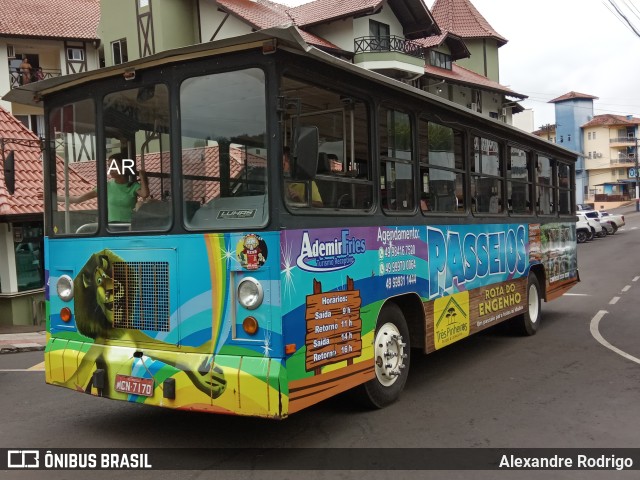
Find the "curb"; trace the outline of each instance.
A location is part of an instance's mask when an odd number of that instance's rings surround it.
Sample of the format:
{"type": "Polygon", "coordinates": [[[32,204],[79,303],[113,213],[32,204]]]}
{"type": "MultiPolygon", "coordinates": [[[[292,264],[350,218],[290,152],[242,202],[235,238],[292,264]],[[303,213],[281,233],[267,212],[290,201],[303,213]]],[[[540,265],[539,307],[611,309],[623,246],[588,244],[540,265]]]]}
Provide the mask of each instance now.
{"type": "Polygon", "coordinates": [[[8,345],[0,346],[0,354],[6,354],[23,352],[36,351],[44,351],[46,346],[34,344],[27,344],[25,345],[8,345]]]}

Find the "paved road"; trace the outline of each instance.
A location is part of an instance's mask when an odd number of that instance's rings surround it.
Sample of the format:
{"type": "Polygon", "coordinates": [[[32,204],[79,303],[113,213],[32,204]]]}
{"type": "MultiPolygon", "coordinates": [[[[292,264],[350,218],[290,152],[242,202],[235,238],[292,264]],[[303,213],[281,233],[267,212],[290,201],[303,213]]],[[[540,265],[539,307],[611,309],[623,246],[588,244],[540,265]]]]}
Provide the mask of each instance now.
{"type": "MultiPolygon", "coordinates": [[[[0,356],[0,447],[207,447],[534,447],[640,447],[640,344],[640,325],[636,299],[640,296],[640,247],[640,214],[627,215],[627,226],[614,236],[578,246],[581,283],[563,298],[544,306],[543,326],[535,337],[516,337],[499,328],[486,331],[426,357],[414,356],[407,387],[401,401],[382,411],[363,412],[351,406],[344,397],[334,398],[281,422],[247,418],[238,418],[165,410],[98,399],[45,385],[42,371],[36,371],[43,354],[34,352],[0,356]]],[[[412,472],[401,476],[416,478],[612,478],[612,472],[474,472],[412,472]]],[[[300,478],[296,472],[189,472],[187,478],[300,478]]],[[[389,478],[389,472],[320,472],[304,473],[309,478],[389,478]]],[[[615,478],[638,478],[637,472],[616,473],[615,478]]],[[[168,472],[155,472],[154,478],[175,478],[168,472]]],[[[57,474],[47,478],[76,478],[73,473],[57,474]]],[[[143,473],[133,473],[126,478],[151,478],[143,473]]],[[[125,478],[115,474],[108,478],[125,478]]]]}

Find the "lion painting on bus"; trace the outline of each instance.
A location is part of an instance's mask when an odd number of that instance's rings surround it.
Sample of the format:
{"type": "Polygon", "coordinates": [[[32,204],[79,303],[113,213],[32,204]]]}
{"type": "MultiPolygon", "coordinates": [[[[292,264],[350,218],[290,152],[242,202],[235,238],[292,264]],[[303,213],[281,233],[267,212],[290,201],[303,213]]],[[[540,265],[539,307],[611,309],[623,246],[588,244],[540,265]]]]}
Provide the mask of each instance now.
{"type": "MultiPolygon", "coordinates": [[[[115,339],[141,345],[154,340],[138,329],[131,328],[129,318],[133,313],[134,298],[126,298],[127,292],[138,292],[136,277],[127,278],[126,285],[114,275],[114,265],[120,261],[127,269],[125,260],[109,249],[104,249],[91,255],[74,280],[75,300],[75,320],[77,329],[81,334],[94,340],[94,346],[85,354],[73,379],[77,388],[90,392],[94,385],[93,371],[97,368],[105,371],[109,381],[105,382],[103,389],[107,392],[114,383],[108,369],[110,353],[110,347],[96,349],[95,345],[105,345],[107,339],[115,339]],[[117,323],[119,318],[122,324],[117,323]]],[[[189,357],[190,364],[185,364],[185,359],[179,360],[174,346],[168,345],[162,350],[154,350],[151,359],[182,370],[197,389],[213,398],[217,398],[224,393],[227,383],[223,371],[219,366],[213,365],[213,355],[205,358],[189,357]]]]}

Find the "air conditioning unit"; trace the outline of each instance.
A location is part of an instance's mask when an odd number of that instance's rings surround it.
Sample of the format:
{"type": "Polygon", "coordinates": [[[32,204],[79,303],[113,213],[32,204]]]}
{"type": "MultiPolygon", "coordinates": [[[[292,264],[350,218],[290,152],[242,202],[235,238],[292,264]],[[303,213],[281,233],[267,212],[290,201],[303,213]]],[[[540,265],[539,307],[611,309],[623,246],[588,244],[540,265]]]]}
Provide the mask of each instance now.
{"type": "Polygon", "coordinates": [[[13,45],[11,45],[7,44],[7,55],[9,59],[14,59],[15,57],[15,50],[13,45]]]}

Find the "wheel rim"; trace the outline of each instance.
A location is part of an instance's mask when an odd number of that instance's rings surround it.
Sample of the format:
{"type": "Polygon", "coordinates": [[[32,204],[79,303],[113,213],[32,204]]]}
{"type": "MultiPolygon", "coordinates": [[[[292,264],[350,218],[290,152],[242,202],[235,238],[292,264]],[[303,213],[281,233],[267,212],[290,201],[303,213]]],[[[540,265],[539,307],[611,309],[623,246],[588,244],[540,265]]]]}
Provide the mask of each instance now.
{"type": "Polygon", "coordinates": [[[539,304],[539,297],[538,290],[535,285],[529,285],[528,299],[529,307],[528,305],[529,311],[529,318],[532,324],[538,323],[539,309],[540,309],[539,304]]]}
{"type": "Polygon", "coordinates": [[[405,367],[404,362],[405,355],[404,350],[406,345],[403,340],[397,327],[392,323],[385,323],[379,330],[376,336],[375,345],[375,370],[378,381],[384,386],[390,386],[394,384],[402,373],[402,369],[405,367]]]}

